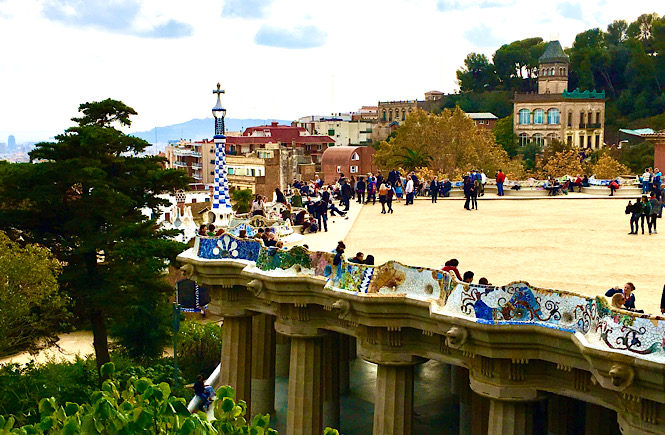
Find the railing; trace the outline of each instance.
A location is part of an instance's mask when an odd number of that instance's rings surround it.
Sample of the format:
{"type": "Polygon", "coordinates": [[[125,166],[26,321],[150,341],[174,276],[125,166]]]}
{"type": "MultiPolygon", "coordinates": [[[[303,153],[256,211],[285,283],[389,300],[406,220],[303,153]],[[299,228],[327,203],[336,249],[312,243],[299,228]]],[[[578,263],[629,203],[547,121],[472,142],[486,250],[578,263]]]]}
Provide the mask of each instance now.
{"type": "Polygon", "coordinates": [[[453,276],[440,270],[407,266],[393,260],[380,266],[360,265],[342,260],[340,265],[333,265],[333,253],[310,251],[297,245],[287,250],[264,247],[260,241],[239,238],[227,234],[218,238],[197,237],[193,252],[198,259],[215,260],[242,260],[267,274],[294,277],[316,277],[323,280],[325,289],[375,298],[401,296],[411,299],[429,302],[431,313],[460,317],[477,323],[493,325],[533,325],[575,334],[584,338],[584,346],[601,350],[618,352],[637,358],[665,363],[663,317],[637,313],[611,308],[602,297],[592,298],[565,291],[538,288],[523,282],[514,282],[504,286],[487,286],[462,283],[455,280],[453,276]]]}
{"type": "Polygon", "coordinates": [[[188,167],[188,166],[187,162],[179,161],[177,161],[173,164],[177,167],[184,167],[184,168],[188,167]]]}
{"type": "Polygon", "coordinates": [[[198,163],[193,163],[191,166],[193,169],[198,170],[202,169],[202,165],[198,163]]]}

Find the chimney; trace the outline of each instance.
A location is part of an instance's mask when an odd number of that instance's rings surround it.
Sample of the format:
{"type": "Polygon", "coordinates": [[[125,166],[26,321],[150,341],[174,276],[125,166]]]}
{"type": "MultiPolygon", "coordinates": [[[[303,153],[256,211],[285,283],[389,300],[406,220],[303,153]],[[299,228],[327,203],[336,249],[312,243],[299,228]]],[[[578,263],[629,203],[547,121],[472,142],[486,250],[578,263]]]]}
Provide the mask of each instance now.
{"type": "Polygon", "coordinates": [[[278,126],[278,122],[276,121],[272,121],[271,124],[271,126],[275,127],[278,126]]]}

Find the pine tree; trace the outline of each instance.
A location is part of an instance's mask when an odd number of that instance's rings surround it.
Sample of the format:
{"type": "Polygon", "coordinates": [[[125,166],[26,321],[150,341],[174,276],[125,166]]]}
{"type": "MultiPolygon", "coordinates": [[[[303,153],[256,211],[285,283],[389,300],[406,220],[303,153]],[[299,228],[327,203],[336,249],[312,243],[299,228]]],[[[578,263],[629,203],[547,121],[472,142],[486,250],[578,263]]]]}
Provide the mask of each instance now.
{"type": "MultiPolygon", "coordinates": [[[[174,233],[161,230],[141,211],[149,209],[154,211],[169,203],[156,195],[186,187],[189,180],[185,172],[163,168],[164,159],[156,156],[140,156],[148,143],[141,139],[126,135],[114,126],[130,127],[130,116],[137,113],[120,101],[107,100],[79,105],[81,117],[71,119],[78,124],[55,137],[55,142],[39,143],[30,154],[31,163],[0,165],[0,228],[15,240],[38,243],[48,248],[64,266],[60,279],[61,287],[73,301],[73,309],[81,324],[90,324],[94,337],[94,346],[98,367],[109,361],[108,338],[109,322],[118,324],[133,322],[133,314],[142,306],[150,307],[143,315],[153,316],[156,329],[166,320],[152,313],[165,313],[156,307],[163,306],[168,302],[169,286],[159,277],[169,259],[174,258],[184,246],[168,239],[174,233]]],[[[150,336],[157,341],[161,338],[150,336]]]]}

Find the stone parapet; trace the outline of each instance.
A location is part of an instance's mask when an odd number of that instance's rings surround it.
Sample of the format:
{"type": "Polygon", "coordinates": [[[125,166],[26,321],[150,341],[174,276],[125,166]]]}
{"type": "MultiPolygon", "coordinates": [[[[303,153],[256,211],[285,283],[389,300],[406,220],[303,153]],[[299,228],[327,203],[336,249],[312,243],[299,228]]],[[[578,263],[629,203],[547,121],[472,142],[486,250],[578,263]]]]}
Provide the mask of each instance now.
{"type": "MultiPolygon", "coordinates": [[[[319,340],[324,331],[335,331],[358,339],[359,354],[370,361],[392,366],[408,366],[423,359],[433,359],[469,369],[472,389],[487,398],[512,402],[538,400],[542,391],[581,400],[617,411],[623,425],[647,431],[665,430],[665,356],[663,348],[663,318],[613,310],[600,301],[565,291],[539,289],[519,281],[502,287],[471,285],[457,282],[448,274],[431,269],[410,267],[394,262],[374,267],[350,264],[332,265],[332,255],[296,247],[288,251],[276,251],[259,246],[255,262],[237,258],[205,259],[190,250],[178,257],[180,261],[194,265],[197,282],[211,288],[212,306],[222,313],[257,312],[276,316],[276,331],[296,338],[319,340]]],[[[498,406],[494,413],[503,415],[514,408],[498,406]]],[[[291,370],[299,352],[292,348],[291,370]]]]}

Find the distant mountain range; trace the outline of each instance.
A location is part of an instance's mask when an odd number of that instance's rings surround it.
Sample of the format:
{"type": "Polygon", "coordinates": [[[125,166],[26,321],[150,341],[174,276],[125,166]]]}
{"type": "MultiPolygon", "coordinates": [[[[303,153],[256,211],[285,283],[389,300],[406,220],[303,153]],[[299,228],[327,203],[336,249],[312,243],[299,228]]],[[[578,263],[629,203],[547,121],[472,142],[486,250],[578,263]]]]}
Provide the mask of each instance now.
{"type": "MultiPolygon", "coordinates": [[[[169,140],[189,139],[194,140],[200,140],[206,138],[212,139],[214,132],[214,123],[213,118],[206,118],[202,119],[194,119],[181,123],[160,127],[156,127],[148,131],[134,132],[130,132],[129,134],[143,139],[152,144],[156,150],[162,150],[169,140]]],[[[226,118],[225,123],[226,131],[242,131],[249,127],[264,125],[269,125],[272,121],[276,121],[281,124],[290,125],[291,120],[259,119],[242,119],[226,118]]]]}

